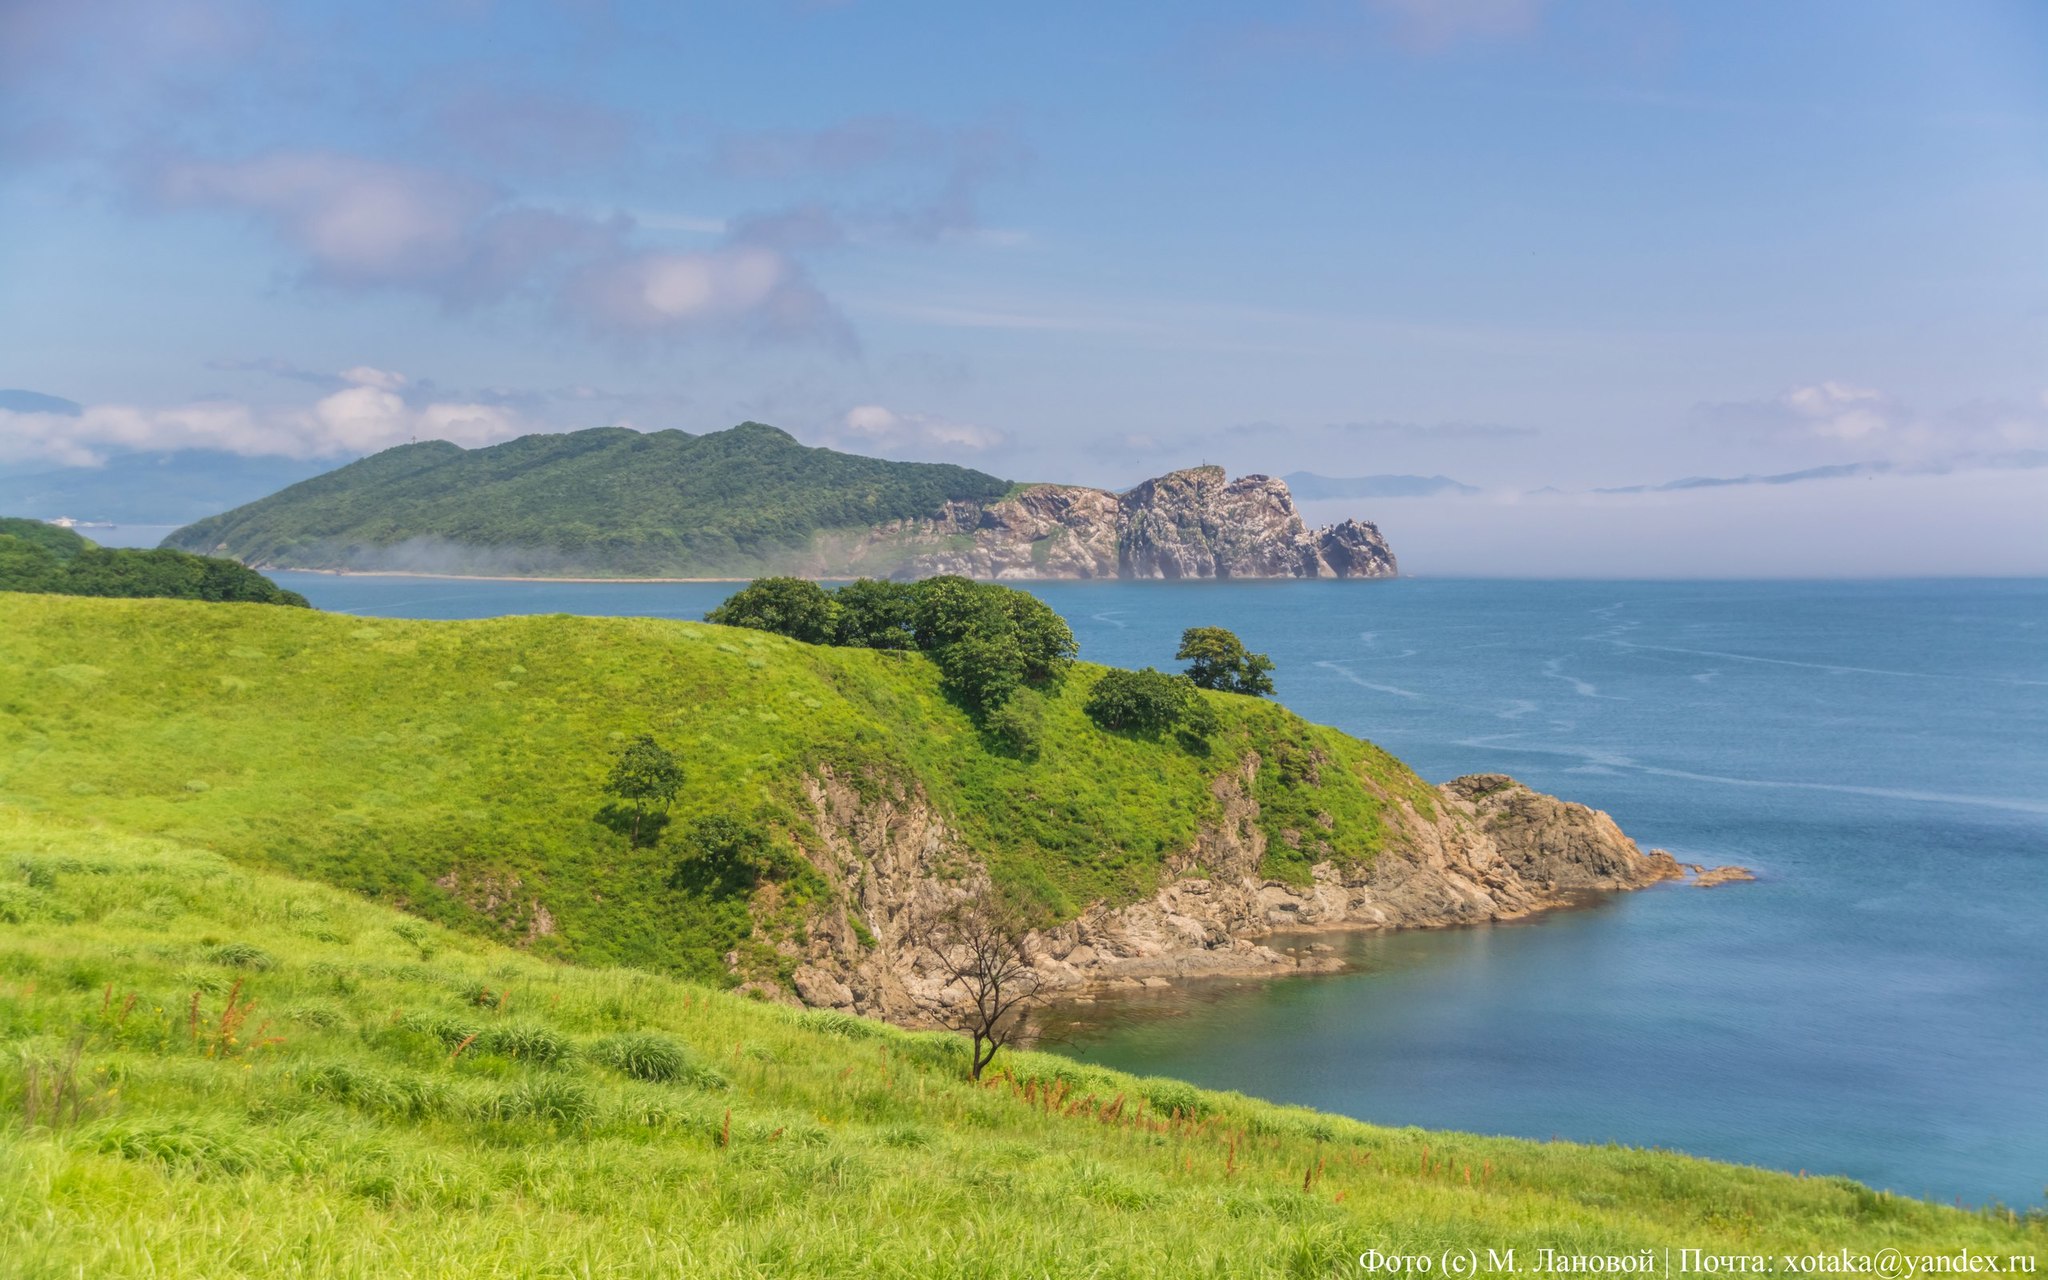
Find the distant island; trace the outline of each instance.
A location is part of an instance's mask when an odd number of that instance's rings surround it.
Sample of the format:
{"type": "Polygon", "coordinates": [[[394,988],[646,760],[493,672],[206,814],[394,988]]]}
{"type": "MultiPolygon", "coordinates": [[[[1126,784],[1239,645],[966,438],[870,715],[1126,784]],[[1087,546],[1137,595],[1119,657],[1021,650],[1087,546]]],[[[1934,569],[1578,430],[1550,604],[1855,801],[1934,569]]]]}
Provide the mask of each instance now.
{"type": "Polygon", "coordinates": [[[911,578],[947,572],[988,579],[1141,578],[1385,578],[1398,574],[1397,560],[1374,525],[1353,519],[1312,531],[1301,519],[1285,481],[1257,474],[1230,480],[1219,466],[1174,471],[1121,493],[1070,485],[1022,484],[956,465],[889,461],[805,446],[777,428],[751,422],[706,435],[608,428],[528,437],[474,450],[435,440],[389,449],[174,532],[162,545],[266,568],[528,577],[735,578],[762,575],[911,578]]]}

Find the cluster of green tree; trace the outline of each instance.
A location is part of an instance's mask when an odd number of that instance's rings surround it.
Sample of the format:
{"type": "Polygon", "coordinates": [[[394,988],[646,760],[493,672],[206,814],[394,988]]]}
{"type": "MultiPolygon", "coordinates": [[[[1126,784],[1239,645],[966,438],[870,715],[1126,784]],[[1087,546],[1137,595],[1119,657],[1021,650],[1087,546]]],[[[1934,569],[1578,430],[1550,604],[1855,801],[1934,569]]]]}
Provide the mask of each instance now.
{"type": "Polygon", "coordinates": [[[951,500],[987,501],[1005,494],[1011,482],[960,466],[872,459],[803,445],[775,427],[749,423],[706,435],[607,428],[519,439],[474,451],[436,440],[385,451],[173,533],[165,545],[232,556],[245,562],[312,567],[438,568],[453,572],[679,576],[755,572],[799,557],[818,533],[935,516],[951,500]]]}
{"type": "Polygon", "coordinates": [[[1198,627],[1185,630],[1175,657],[1191,663],[1185,672],[1174,676],[1149,667],[1134,671],[1114,668],[1097,682],[1084,709],[1103,728],[1153,735],[1171,731],[1203,740],[1216,731],[1217,715],[1197,691],[1210,690],[1265,698],[1275,693],[1270,674],[1275,666],[1266,654],[1249,652],[1235,633],[1220,627],[1198,627]]]}
{"type": "Polygon", "coordinates": [[[1044,602],[1025,592],[952,575],[905,583],[862,579],[830,592],[813,581],[782,577],[757,579],[706,616],[710,623],[770,631],[809,643],[926,653],[940,669],[945,689],[999,739],[1027,755],[1035,749],[1042,712],[1038,691],[1057,684],[1077,656],[1078,646],[1066,622],[1044,602]]]}
{"type": "MultiPolygon", "coordinates": [[[[707,615],[708,622],[774,632],[808,643],[928,653],[939,666],[947,688],[999,742],[1024,755],[1036,753],[1044,719],[1043,691],[1055,685],[1079,652],[1071,631],[1058,613],[1029,593],[953,575],[906,583],[861,579],[831,591],[810,580],[782,577],[757,579],[707,615]]],[[[1193,740],[1214,734],[1218,722],[1201,689],[1268,697],[1274,690],[1270,657],[1248,651],[1236,635],[1220,627],[1197,627],[1184,631],[1176,657],[1191,662],[1185,674],[1171,675],[1154,670],[1111,670],[1094,686],[1083,709],[1103,729],[1154,735],[1171,731],[1193,740]]]]}
{"type": "Polygon", "coordinates": [[[102,548],[69,530],[28,518],[0,518],[0,590],[100,597],[150,597],[309,606],[303,595],[280,588],[266,577],[233,561],[161,549],[102,548]]]}

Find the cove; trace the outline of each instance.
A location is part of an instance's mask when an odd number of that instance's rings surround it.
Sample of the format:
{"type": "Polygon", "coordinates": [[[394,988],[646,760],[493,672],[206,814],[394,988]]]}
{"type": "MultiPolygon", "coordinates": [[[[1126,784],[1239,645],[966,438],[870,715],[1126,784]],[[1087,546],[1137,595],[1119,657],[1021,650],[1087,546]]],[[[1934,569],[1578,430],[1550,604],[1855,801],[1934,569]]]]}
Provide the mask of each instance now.
{"type": "MultiPolygon", "coordinates": [[[[1064,1051],[1102,1062],[1350,1114],[1373,1122],[1680,1149],[1701,1156],[1853,1177],[1906,1194],[2034,1206],[2048,1183],[2048,815],[2048,583],[2037,581],[1753,582],[1401,582],[1025,583],[1069,619],[1090,661],[1168,667],[1183,627],[1225,625],[1276,660],[1279,698],[1304,715],[1378,741],[1434,781],[1490,770],[1609,812],[1635,840],[1693,862],[1752,866],[1760,880],[1721,888],[1659,887],[1523,924],[1444,932],[1317,937],[1352,960],[1353,973],[1259,985],[1195,984],[1059,1011],[1064,1051]]],[[[286,574],[275,577],[319,606],[375,616],[464,617],[555,611],[697,618],[731,591],[730,585],[513,583],[286,574]]]]}

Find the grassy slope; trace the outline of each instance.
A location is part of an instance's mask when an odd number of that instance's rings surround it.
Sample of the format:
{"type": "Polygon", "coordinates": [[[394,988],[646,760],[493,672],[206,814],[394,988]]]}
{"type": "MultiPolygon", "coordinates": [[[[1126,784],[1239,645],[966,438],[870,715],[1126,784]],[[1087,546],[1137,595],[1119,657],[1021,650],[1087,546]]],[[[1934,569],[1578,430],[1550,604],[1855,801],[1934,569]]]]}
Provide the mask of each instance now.
{"type": "Polygon", "coordinates": [[[951,499],[994,499],[1010,487],[1007,481],[954,465],[895,462],[805,447],[778,429],[751,423],[703,436],[606,428],[556,435],[536,435],[473,451],[436,441],[392,449],[177,531],[165,545],[234,556],[247,562],[308,567],[443,568],[450,572],[674,576],[744,574],[768,570],[803,555],[820,532],[935,515],[951,499]],[[395,555],[383,549],[417,538],[427,543],[395,555]]]}
{"type": "Polygon", "coordinates": [[[1327,1275],[1352,1273],[1361,1250],[1517,1249],[1525,1270],[1539,1248],[1609,1254],[1660,1246],[1728,1252],[1984,1252],[2042,1256],[2044,1227],[1879,1195],[1841,1179],[1804,1179],[1653,1152],[1391,1130],[1022,1053],[1005,1059],[1015,1076],[978,1088],[962,1080],[955,1043],[831,1015],[800,1014],[640,972],[567,968],[417,922],[333,889],[239,868],[205,851],[0,807],[0,1102],[0,1272],[10,1276],[848,1275],[853,1276],[1327,1275]],[[602,1038],[649,1031],[685,1048],[690,1069],[668,1082],[641,1082],[597,1063],[602,1038]],[[45,1082],[79,1035],[80,1114],[22,1121],[31,1065],[45,1082]],[[228,1000],[254,1005],[230,1037],[219,1035],[228,1000]],[[457,1056],[444,1038],[483,1033],[457,1056]]]}
{"type": "MultiPolygon", "coordinates": [[[[1258,700],[1213,695],[1227,726],[1206,757],[1174,743],[1103,734],[1080,711],[1097,668],[1083,667],[1049,703],[1044,753],[1029,763],[997,752],[939,689],[932,664],[918,656],[814,647],[755,632],[649,619],[530,617],[471,622],[375,621],[299,610],[20,595],[0,599],[0,800],[58,815],[94,817],[124,831],[179,837],[237,858],[355,889],[454,925],[489,923],[435,882],[453,869],[471,886],[499,886],[496,925],[523,931],[538,898],[559,928],[536,943],[546,953],[714,977],[735,946],[763,973],[779,963],[762,939],[744,945],[745,904],[715,891],[670,885],[676,841],[638,850],[598,820],[603,775],[626,736],[651,731],[682,756],[688,780],[671,832],[710,812],[737,814],[784,833],[802,830],[801,776],[822,763],[870,788],[917,783],[1000,876],[1061,910],[1148,893],[1166,855],[1189,847],[1200,824],[1220,812],[1209,783],[1254,748],[1266,759],[1322,754],[1318,786],[1262,769],[1258,794],[1270,832],[1305,831],[1341,856],[1369,858],[1388,837],[1384,792],[1428,806],[1429,789],[1378,749],[1258,700]]],[[[1308,860],[1275,837],[1274,873],[1303,876],[1308,860]]]]}

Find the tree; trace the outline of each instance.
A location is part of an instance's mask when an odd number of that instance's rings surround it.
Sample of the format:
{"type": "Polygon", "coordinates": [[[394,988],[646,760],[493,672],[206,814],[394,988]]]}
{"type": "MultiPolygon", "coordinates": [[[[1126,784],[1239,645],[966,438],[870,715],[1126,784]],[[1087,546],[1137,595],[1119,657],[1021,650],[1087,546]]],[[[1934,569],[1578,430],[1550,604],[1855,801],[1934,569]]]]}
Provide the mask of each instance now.
{"type": "Polygon", "coordinates": [[[976,631],[986,631],[996,624],[989,613],[990,599],[977,583],[956,575],[943,575],[919,581],[915,586],[916,599],[912,623],[917,648],[932,653],[976,631]]]}
{"type": "Polygon", "coordinates": [[[62,592],[66,576],[65,562],[45,547],[16,536],[0,533],[0,590],[27,592],[62,592]]]}
{"type": "Polygon", "coordinates": [[[1175,677],[1149,667],[1136,671],[1112,669],[1098,681],[1084,706],[1086,713],[1104,728],[1155,734],[1173,727],[1180,719],[1193,690],[1183,677],[1175,677]]]}
{"type": "Polygon", "coordinates": [[[1021,591],[946,575],[918,583],[911,625],[918,647],[930,654],[939,666],[949,692],[980,717],[994,712],[1022,685],[1047,683],[1065,675],[1078,650],[1066,622],[1040,600],[1021,591]]]}
{"type": "Polygon", "coordinates": [[[985,590],[997,593],[1024,662],[1024,678],[1031,683],[1038,684],[1061,679],[1078,655],[1078,644],[1064,619],[1042,600],[1026,592],[990,585],[985,590]]]}
{"type": "Polygon", "coordinates": [[[916,939],[931,956],[948,989],[960,988],[961,998],[951,1005],[936,999],[925,1002],[937,1021],[970,1037],[972,1045],[970,1078],[978,1081],[998,1050],[1011,1043],[1024,1025],[1024,1012],[1039,994],[1040,978],[1026,950],[1030,929],[1020,911],[983,891],[959,902],[923,926],[916,939]]]}
{"type": "Polygon", "coordinates": [[[1275,666],[1266,654],[1248,652],[1241,640],[1229,630],[1218,627],[1197,627],[1184,630],[1175,659],[1191,661],[1185,675],[1199,688],[1257,696],[1271,696],[1275,691],[1270,675],[1275,666]]]}
{"type": "Polygon", "coordinates": [[[834,638],[837,607],[830,594],[813,581],[788,577],[770,577],[755,580],[707,614],[705,621],[718,625],[743,627],[777,633],[809,644],[829,644],[834,638]]]}
{"type": "Polygon", "coordinates": [[[840,646],[893,650],[908,650],[916,647],[913,625],[918,598],[917,588],[911,584],[862,578],[841,587],[832,595],[838,611],[833,643],[840,646]]]}
{"type": "Polygon", "coordinates": [[[642,822],[649,812],[666,813],[680,791],[684,774],[676,757],[649,735],[642,734],[624,748],[614,766],[605,785],[606,792],[633,808],[634,817],[630,838],[637,844],[642,822]]]}

